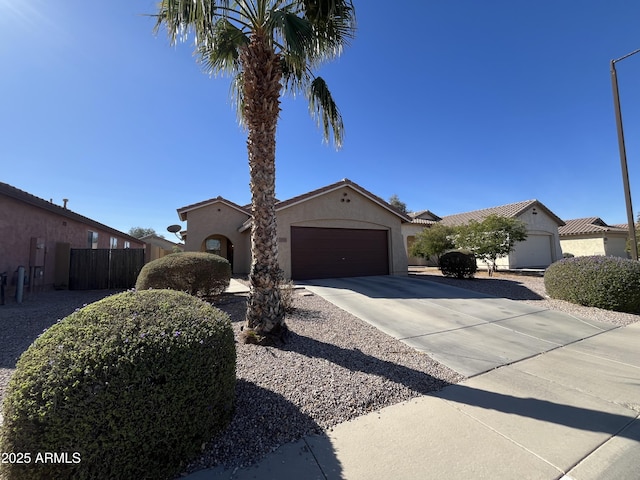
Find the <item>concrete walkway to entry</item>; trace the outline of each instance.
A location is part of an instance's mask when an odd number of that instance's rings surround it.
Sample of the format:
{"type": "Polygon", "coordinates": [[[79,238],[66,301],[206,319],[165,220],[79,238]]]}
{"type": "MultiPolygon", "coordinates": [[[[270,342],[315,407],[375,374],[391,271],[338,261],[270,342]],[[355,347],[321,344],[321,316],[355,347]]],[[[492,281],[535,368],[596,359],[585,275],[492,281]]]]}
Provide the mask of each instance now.
{"type": "Polygon", "coordinates": [[[253,467],[238,470],[210,469],[190,475],[189,480],[345,479],[350,480],[404,479],[577,480],[617,480],[640,479],[640,323],[620,328],[513,301],[491,297],[421,279],[406,277],[369,277],[308,282],[304,287],[470,378],[435,393],[386,408],[339,425],[322,436],[311,436],[284,446],[253,467]]]}

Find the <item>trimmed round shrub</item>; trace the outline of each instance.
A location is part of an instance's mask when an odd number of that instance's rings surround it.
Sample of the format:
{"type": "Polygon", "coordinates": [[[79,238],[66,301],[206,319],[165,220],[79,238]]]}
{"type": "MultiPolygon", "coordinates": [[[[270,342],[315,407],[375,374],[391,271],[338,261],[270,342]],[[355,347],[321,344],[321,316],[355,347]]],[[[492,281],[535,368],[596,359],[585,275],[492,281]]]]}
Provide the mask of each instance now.
{"type": "Polygon", "coordinates": [[[593,256],[566,258],[555,263],[548,267],[544,276],[545,290],[550,297],[586,306],[631,313],[640,313],[640,263],[636,261],[617,257],[593,256]]]}
{"type": "Polygon", "coordinates": [[[474,254],[469,252],[457,250],[458,251],[451,251],[444,254],[440,257],[439,264],[443,275],[448,277],[463,278],[473,278],[477,270],[476,260],[474,254]]]}
{"type": "Polygon", "coordinates": [[[181,252],[167,255],[152,261],[143,266],[137,278],[136,289],[140,290],[151,289],[170,289],[185,292],[195,296],[204,297],[214,296],[223,293],[230,283],[231,273],[230,263],[224,258],[217,255],[203,252],[181,252]]]}
{"type": "Polygon", "coordinates": [[[201,451],[202,445],[224,429],[232,418],[235,396],[235,343],[229,316],[204,301],[184,293],[167,290],[128,291],[103,299],[78,310],[52,326],[24,352],[10,381],[3,406],[4,423],[0,430],[0,452],[29,452],[30,462],[26,464],[4,464],[0,466],[7,479],[154,479],[171,478],[201,451]],[[55,454],[65,462],[44,462],[46,454],[55,454]]]}

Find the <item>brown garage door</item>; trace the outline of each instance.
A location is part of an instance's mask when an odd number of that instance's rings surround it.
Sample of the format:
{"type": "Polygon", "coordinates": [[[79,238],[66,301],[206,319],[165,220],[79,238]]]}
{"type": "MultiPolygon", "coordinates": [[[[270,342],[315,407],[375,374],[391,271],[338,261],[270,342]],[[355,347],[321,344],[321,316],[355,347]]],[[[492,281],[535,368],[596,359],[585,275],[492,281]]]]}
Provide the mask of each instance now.
{"type": "Polygon", "coordinates": [[[291,227],[291,251],[292,279],[332,278],[377,275],[387,275],[389,271],[388,250],[388,236],[386,230],[297,227],[291,227]]]}

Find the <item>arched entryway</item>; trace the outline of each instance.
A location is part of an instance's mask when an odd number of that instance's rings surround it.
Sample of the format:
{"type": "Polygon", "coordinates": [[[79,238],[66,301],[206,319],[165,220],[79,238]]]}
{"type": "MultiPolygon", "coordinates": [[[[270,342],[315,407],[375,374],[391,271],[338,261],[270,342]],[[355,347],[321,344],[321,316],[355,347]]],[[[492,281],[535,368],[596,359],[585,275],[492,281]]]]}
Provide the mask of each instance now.
{"type": "Polygon", "coordinates": [[[227,259],[231,265],[232,270],[233,272],[233,254],[234,246],[230,239],[223,235],[215,234],[206,238],[201,245],[201,251],[215,254],[227,259]]]}

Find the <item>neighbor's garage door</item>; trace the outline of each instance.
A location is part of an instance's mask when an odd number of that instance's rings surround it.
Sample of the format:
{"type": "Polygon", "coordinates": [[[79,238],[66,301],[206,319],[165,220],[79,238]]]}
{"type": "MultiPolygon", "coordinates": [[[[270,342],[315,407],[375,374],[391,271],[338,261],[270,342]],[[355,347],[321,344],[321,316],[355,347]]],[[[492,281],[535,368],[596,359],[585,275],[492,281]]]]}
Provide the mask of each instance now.
{"type": "Polygon", "coordinates": [[[530,234],[520,248],[516,243],[516,250],[519,267],[548,267],[552,262],[551,239],[551,235],[540,235],[530,234]]]}
{"type": "Polygon", "coordinates": [[[387,230],[298,227],[291,227],[291,249],[292,279],[327,278],[378,275],[387,275],[389,271],[387,230]]]}

